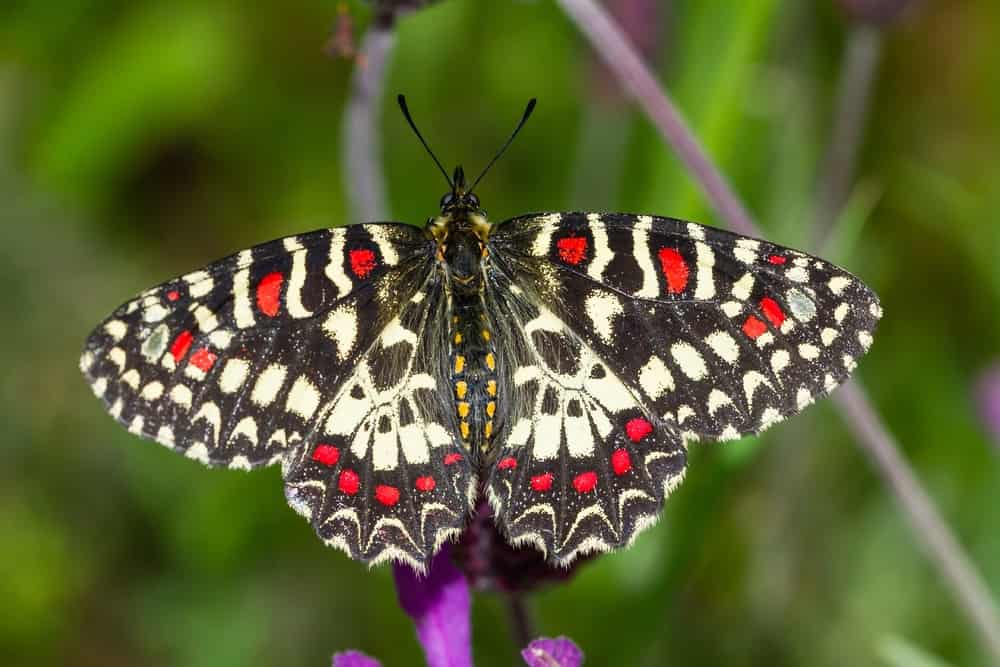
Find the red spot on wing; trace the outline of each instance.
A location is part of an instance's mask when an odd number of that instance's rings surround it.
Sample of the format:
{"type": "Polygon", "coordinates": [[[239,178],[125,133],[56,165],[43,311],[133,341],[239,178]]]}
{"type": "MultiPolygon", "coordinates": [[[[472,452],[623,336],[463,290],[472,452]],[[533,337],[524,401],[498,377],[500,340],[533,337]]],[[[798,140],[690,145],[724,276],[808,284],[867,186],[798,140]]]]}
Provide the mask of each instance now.
{"type": "Polygon", "coordinates": [[[557,247],[560,258],[565,262],[569,264],[576,265],[582,262],[586,257],[588,243],[586,237],[571,237],[560,238],[557,242],[557,247]]]}
{"type": "Polygon", "coordinates": [[[626,474],[632,467],[629,452],[623,448],[619,448],[612,453],[610,460],[614,473],[619,476],[626,474]]]}
{"type": "Polygon", "coordinates": [[[628,421],[625,427],[627,436],[634,442],[639,442],[653,431],[652,424],[645,419],[640,417],[636,417],[628,421]]]}
{"type": "Polygon", "coordinates": [[[340,453],[337,447],[327,444],[318,444],[312,455],[313,460],[327,466],[334,466],[339,460],[340,453]]]}
{"type": "Polygon", "coordinates": [[[457,453],[450,453],[444,456],[444,465],[452,465],[456,463],[462,459],[462,455],[457,453]]]}
{"type": "Polygon", "coordinates": [[[537,492],[543,492],[548,491],[551,489],[553,481],[553,475],[547,472],[542,474],[534,476],[530,479],[530,484],[532,489],[537,492]]]}
{"type": "Polygon", "coordinates": [[[742,327],[743,332],[751,339],[755,339],[767,332],[767,325],[755,316],[752,315],[747,318],[742,327]]]}
{"type": "Polygon", "coordinates": [[[772,255],[768,257],[768,261],[772,264],[777,265],[781,265],[785,264],[787,260],[784,256],[776,255],[772,255]]]}
{"type": "Polygon", "coordinates": [[[400,495],[399,490],[395,487],[387,485],[378,485],[375,489],[375,498],[382,504],[389,507],[393,506],[399,501],[400,495]]]}
{"type": "Polygon", "coordinates": [[[577,492],[582,494],[593,491],[597,484],[598,480],[596,472],[592,471],[587,471],[576,476],[573,481],[573,485],[577,492]]]}
{"type": "Polygon", "coordinates": [[[189,363],[206,372],[212,367],[217,359],[217,355],[207,348],[200,348],[192,354],[189,363]]]}
{"type": "Polygon", "coordinates": [[[430,492],[436,487],[436,483],[433,477],[429,476],[423,476],[416,478],[414,485],[417,490],[423,492],[430,492]]]}
{"type": "Polygon", "coordinates": [[[189,349],[193,340],[193,336],[190,331],[185,330],[178,334],[171,346],[170,351],[176,362],[179,362],[185,355],[189,349]]]}
{"type": "Polygon", "coordinates": [[[355,275],[360,278],[365,278],[374,269],[376,264],[374,251],[367,249],[357,249],[349,251],[349,258],[352,270],[355,275]]]}
{"type": "Polygon", "coordinates": [[[178,290],[172,290],[166,293],[166,297],[170,302],[176,301],[180,298],[180,294],[178,290]]]}
{"type": "Polygon", "coordinates": [[[498,468],[502,470],[509,470],[517,468],[517,460],[513,457],[505,457],[498,462],[498,468]]]}
{"type": "Polygon", "coordinates": [[[761,310],[774,327],[780,327],[786,317],[778,303],[774,300],[768,297],[764,297],[760,303],[761,310]]]}
{"type": "Polygon", "coordinates": [[[352,470],[343,470],[340,474],[338,480],[338,489],[342,492],[349,495],[354,495],[359,491],[360,485],[360,479],[358,474],[352,470]]]}
{"type": "Polygon", "coordinates": [[[687,285],[689,274],[689,269],[683,257],[676,249],[670,248],[661,248],[658,253],[659,260],[661,265],[662,271],[667,281],[667,291],[674,294],[683,292],[687,285]]]}
{"type": "Polygon", "coordinates": [[[283,275],[279,272],[273,272],[264,276],[257,285],[256,293],[257,305],[261,312],[270,317],[274,317],[278,314],[280,307],[280,296],[283,279],[283,275]]]}

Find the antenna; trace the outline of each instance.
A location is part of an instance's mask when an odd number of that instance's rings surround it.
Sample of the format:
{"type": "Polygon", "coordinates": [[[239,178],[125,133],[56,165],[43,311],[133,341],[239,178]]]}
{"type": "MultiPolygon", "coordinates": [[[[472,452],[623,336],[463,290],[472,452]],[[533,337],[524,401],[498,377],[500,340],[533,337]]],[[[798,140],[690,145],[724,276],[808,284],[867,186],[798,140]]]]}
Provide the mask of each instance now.
{"type": "Polygon", "coordinates": [[[472,185],[467,191],[471,193],[485,175],[511,144],[534,110],[536,103],[536,98],[530,99],[520,120],[516,127],[510,136],[494,157],[475,180],[472,185]]]}
{"type": "Polygon", "coordinates": [[[454,184],[438,159],[428,145],[417,128],[411,116],[406,103],[405,97],[402,93],[397,96],[397,101],[402,112],[405,118],[414,132],[445,178],[451,188],[454,189],[454,184]]]}

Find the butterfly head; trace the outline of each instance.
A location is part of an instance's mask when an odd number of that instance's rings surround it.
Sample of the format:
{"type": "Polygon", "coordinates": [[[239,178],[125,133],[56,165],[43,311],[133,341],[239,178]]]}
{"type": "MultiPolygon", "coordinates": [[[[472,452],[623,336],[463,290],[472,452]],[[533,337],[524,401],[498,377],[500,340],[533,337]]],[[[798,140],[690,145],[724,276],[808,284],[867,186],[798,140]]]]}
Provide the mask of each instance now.
{"type": "Polygon", "coordinates": [[[479,198],[467,187],[463,168],[459,166],[454,169],[454,174],[451,180],[451,189],[441,198],[440,205],[442,216],[455,217],[465,214],[481,212],[479,198]]]}

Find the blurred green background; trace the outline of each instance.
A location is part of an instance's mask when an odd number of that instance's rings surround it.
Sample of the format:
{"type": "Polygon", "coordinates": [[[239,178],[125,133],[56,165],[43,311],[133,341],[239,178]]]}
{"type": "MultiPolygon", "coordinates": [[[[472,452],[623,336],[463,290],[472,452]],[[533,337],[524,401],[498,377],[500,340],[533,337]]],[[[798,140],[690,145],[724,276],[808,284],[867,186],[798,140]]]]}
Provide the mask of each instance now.
{"type": "MultiPolygon", "coordinates": [[[[368,570],[318,542],[309,526],[284,505],[279,472],[212,471],[128,434],[107,417],[77,372],[77,356],[87,331],[130,294],[262,240],[351,221],[340,130],[354,63],[323,53],[338,11],[334,1],[6,1],[0,8],[0,243],[3,372],[0,376],[0,661],[5,665],[326,665],[335,650],[354,647],[378,656],[389,666],[421,663],[411,624],[397,606],[388,569],[368,570]]],[[[758,439],[695,447],[688,480],[669,501],[662,522],[631,549],[584,567],[573,582],[533,596],[539,634],[573,636],[594,665],[987,665],[988,657],[917,545],[896,505],[827,401],[758,439]]],[[[887,29],[856,181],[824,255],[862,276],[881,295],[886,315],[859,375],[927,487],[995,591],[1000,591],[1000,452],[977,421],[972,393],[976,374],[997,358],[1000,338],[1000,2],[928,0],[887,29]]],[[[494,219],[536,210],[591,209],[652,212],[721,223],[642,114],[621,101],[572,23],[550,2],[449,0],[401,20],[386,90],[406,92],[418,122],[443,161],[478,171],[509,131],[529,96],[540,98],[536,116],[478,191],[494,219]]],[[[695,0],[631,3],[652,12],[635,36],[699,134],[773,241],[817,251],[813,219],[842,60],[853,22],[833,0],[695,0]]],[[[380,122],[392,217],[418,223],[434,212],[444,184],[395,109],[390,93],[380,122]]],[[[514,664],[503,605],[494,596],[476,595],[474,619],[477,665],[514,664]]],[[[348,4],[356,38],[370,19],[370,6],[348,4]]]]}

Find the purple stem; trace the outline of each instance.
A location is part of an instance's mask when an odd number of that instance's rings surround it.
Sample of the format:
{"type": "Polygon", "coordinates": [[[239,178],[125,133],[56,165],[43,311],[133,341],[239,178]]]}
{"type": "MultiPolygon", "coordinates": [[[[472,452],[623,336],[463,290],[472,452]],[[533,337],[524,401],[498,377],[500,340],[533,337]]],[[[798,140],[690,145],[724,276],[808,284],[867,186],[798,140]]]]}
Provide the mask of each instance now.
{"type": "Polygon", "coordinates": [[[348,200],[351,204],[349,219],[353,222],[382,221],[387,219],[387,211],[380,139],[378,128],[388,59],[395,42],[395,34],[391,27],[376,23],[367,32],[362,41],[353,77],[351,94],[348,101],[343,128],[343,161],[348,200]]]}
{"type": "Polygon", "coordinates": [[[819,185],[818,202],[812,237],[817,247],[822,247],[848,198],[854,179],[858,155],[864,132],[872,90],[882,51],[882,32],[880,28],[869,24],[858,23],[851,29],[844,55],[837,95],[837,106],[829,145],[819,185]]]}
{"type": "Polygon", "coordinates": [[[523,647],[527,646],[535,635],[531,614],[527,606],[524,596],[520,593],[512,592],[507,595],[507,603],[511,626],[511,632],[516,646],[523,647]]]}
{"type": "MultiPolygon", "coordinates": [[[[983,579],[935,508],[932,502],[899,452],[898,445],[879,418],[856,381],[849,381],[835,395],[836,403],[859,445],[863,447],[904,510],[918,540],[930,556],[960,606],[979,633],[986,649],[995,660],[1000,661],[1000,618],[983,579]]],[[[738,233],[759,237],[760,233],[742,203],[709,158],[656,78],[614,22],[594,0],[557,0],[573,20],[660,131],[665,141],[673,148],[701,186],[723,220],[738,233]]]]}
{"type": "Polygon", "coordinates": [[[664,138],[704,189],[708,198],[721,218],[727,221],[730,227],[742,234],[759,236],[747,210],[729,187],[719,171],[709,159],[671,99],[665,95],[657,79],[606,11],[592,0],[558,0],[567,14],[575,20],[581,30],[590,40],[595,49],[628,92],[634,96],[664,138]]]}

